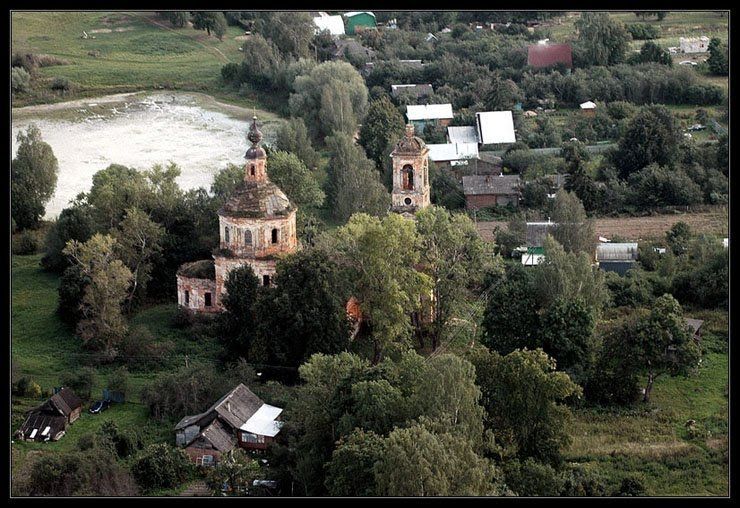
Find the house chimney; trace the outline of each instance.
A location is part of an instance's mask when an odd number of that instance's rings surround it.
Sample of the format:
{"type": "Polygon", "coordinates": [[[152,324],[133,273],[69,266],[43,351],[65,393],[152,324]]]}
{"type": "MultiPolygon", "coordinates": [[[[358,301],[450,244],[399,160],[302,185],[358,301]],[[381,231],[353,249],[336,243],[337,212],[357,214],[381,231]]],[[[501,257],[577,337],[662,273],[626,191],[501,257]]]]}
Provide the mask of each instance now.
{"type": "Polygon", "coordinates": [[[501,171],[499,175],[501,178],[503,175],[503,174],[501,171]]]}

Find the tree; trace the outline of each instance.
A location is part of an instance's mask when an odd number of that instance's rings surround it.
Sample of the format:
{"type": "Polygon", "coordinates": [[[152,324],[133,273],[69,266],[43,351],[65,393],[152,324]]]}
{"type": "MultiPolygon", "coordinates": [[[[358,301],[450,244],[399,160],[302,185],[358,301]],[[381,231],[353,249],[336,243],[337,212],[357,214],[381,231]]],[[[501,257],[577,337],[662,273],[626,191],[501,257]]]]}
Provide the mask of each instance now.
{"type": "Polygon", "coordinates": [[[230,271],[224,284],[226,291],[222,301],[225,311],[223,315],[224,323],[224,338],[229,349],[242,356],[246,356],[254,336],[254,328],[256,324],[256,317],[254,311],[254,306],[259,290],[259,281],[250,265],[244,265],[230,271]]]}
{"type": "Polygon", "coordinates": [[[276,149],[293,153],[310,169],[314,169],[320,164],[320,155],[314,149],[311,143],[306,126],[302,119],[298,117],[292,117],[283,123],[276,133],[276,149]]]}
{"type": "Polygon", "coordinates": [[[567,371],[571,378],[577,381],[583,380],[586,372],[591,366],[595,359],[596,343],[594,336],[595,321],[594,310],[580,299],[561,299],[555,301],[544,313],[541,320],[541,328],[543,336],[543,348],[545,352],[556,360],[559,369],[567,371]]]}
{"type": "Polygon", "coordinates": [[[254,480],[262,476],[259,463],[254,459],[248,456],[246,452],[240,448],[235,448],[223,455],[215,466],[208,471],[206,482],[211,491],[212,496],[221,495],[224,491],[228,495],[245,495],[252,486],[254,480]]]}
{"type": "Polygon", "coordinates": [[[212,31],[215,36],[222,40],[227,28],[227,23],[223,12],[215,11],[196,11],[192,13],[192,18],[193,28],[197,30],[206,30],[208,35],[210,36],[212,31]]]}
{"type": "Polygon", "coordinates": [[[595,235],[592,221],[588,219],[583,205],[575,194],[566,190],[559,190],[556,195],[552,207],[552,221],[558,225],[553,229],[552,235],[561,245],[567,253],[585,253],[591,257],[594,257],[595,243],[595,235]]]}
{"type": "Polygon", "coordinates": [[[83,400],[90,400],[92,395],[92,390],[96,382],[97,375],[96,370],[92,367],[82,367],[75,371],[71,372],[66,372],[62,375],[60,380],[61,386],[70,388],[83,400]]]}
{"type": "Polygon", "coordinates": [[[575,25],[578,32],[578,45],[584,53],[584,60],[587,65],[615,65],[623,62],[629,46],[630,36],[622,23],[611,19],[608,13],[602,12],[583,12],[575,25]]]}
{"type": "Polygon", "coordinates": [[[367,432],[358,428],[347,437],[340,439],[335,450],[333,451],[331,461],[327,464],[326,485],[329,495],[334,496],[376,496],[378,491],[375,482],[374,467],[382,458],[384,454],[384,439],[371,431],[367,432]]]}
{"type": "Polygon", "coordinates": [[[165,489],[174,487],[185,481],[192,473],[193,467],[184,451],[162,443],[149,445],[136,457],[131,466],[131,472],[138,483],[146,493],[157,489],[165,489]]]}
{"type": "Polygon", "coordinates": [[[126,209],[126,216],[110,234],[116,239],[115,249],[118,256],[131,271],[133,278],[133,283],[128,294],[126,307],[130,311],[136,301],[141,302],[146,294],[147,285],[150,280],[153,263],[160,254],[165,233],[164,228],[151,220],[147,213],[135,208],[126,209]]]}
{"type": "Polygon", "coordinates": [[[455,496],[496,495],[498,491],[495,481],[497,470],[488,460],[476,454],[468,442],[462,437],[450,434],[437,435],[419,425],[411,427],[395,429],[384,441],[384,454],[375,467],[375,478],[379,496],[455,496]]]}
{"type": "Polygon", "coordinates": [[[334,231],[332,236],[327,236],[324,240],[337,255],[341,264],[347,268],[348,280],[352,281],[351,292],[358,300],[363,317],[372,329],[371,338],[373,345],[373,361],[377,363],[385,351],[393,345],[407,345],[411,330],[409,315],[420,309],[423,296],[428,295],[431,289],[431,281],[428,276],[415,270],[415,266],[419,261],[419,237],[412,222],[406,220],[397,214],[389,214],[381,220],[363,213],[359,213],[352,216],[347,224],[334,231]]]}
{"type": "Polygon", "coordinates": [[[476,381],[482,392],[482,403],[487,413],[487,424],[495,429],[497,439],[507,448],[512,449],[520,459],[531,457],[537,460],[557,464],[560,460],[560,450],[570,442],[570,436],[567,430],[572,417],[570,410],[562,402],[569,397],[581,395],[581,388],[571,380],[567,374],[555,370],[555,363],[543,350],[516,350],[505,356],[480,348],[469,355],[471,362],[475,365],[476,381]]]}
{"type": "Polygon", "coordinates": [[[561,151],[561,156],[565,159],[568,175],[564,185],[565,190],[574,193],[582,201],[584,209],[593,210],[598,207],[598,190],[591,175],[587,171],[587,163],[590,158],[590,155],[586,148],[585,144],[580,141],[567,141],[562,144],[561,151]]]}
{"type": "Polygon", "coordinates": [[[74,240],[70,241],[63,252],[71,257],[81,270],[81,275],[89,279],[81,302],[83,318],[77,325],[76,333],[82,340],[85,347],[102,352],[105,358],[112,359],[117,355],[117,347],[127,330],[127,325],[123,317],[121,307],[132,279],[131,271],[114,255],[116,240],[108,235],[95,234],[84,244],[74,240]]]}
{"type": "Polygon", "coordinates": [[[31,124],[25,132],[19,131],[16,138],[18,143],[16,155],[11,162],[11,216],[20,230],[37,226],[39,219],[45,214],[45,206],[52,196],[56,187],[58,175],[58,162],[50,145],[42,140],[41,132],[35,124],[31,124]]]}
{"type": "Polygon", "coordinates": [[[90,207],[83,203],[75,203],[72,207],[63,209],[58,218],[49,229],[46,235],[44,244],[45,254],[41,261],[41,265],[47,270],[60,273],[70,266],[69,259],[61,253],[69,240],[75,240],[85,242],[91,237],[96,228],[90,207]]]}
{"type": "Polygon", "coordinates": [[[429,161],[428,174],[431,188],[430,197],[431,203],[445,208],[449,210],[455,210],[464,208],[465,204],[465,197],[461,183],[449,172],[442,169],[438,169],[433,161],[429,161]]]}
{"type": "Polygon", "coordinates": [[[709,56],[707,60],[707,64],[712,74],[718,75],[727,76],[729,71],[728,45],[717,38],[712,38],[708,46],[709,56]]]}
{"type": "Polygon", "coordinates": [[[375,162],[376,168],[381,169],[384,165],[384,159],[389,145],[396,142],[403,137],[405,126],[403,117],[387,96],[383,95],[369,104],[368,111],[360,130],[359,144],[363,146],[370,158],[375,162]]]}
{"type": "Polygon", "coordinates": [[[354,144],[350,136],[342,133],[337,133],[327,139],[327,147],[331,154],[327,169],[326,193],[334,217],[342,221],[347,221],[354,213],[364,213],[377,216],[381,216],[386,213],[390,205],[390,195],[381,182],[372,162],[365,155],[361,147],[354,144]]]}
{"type": "Polygon", "coordinates": [[[91,207],[95,221],[103,231],[116,227],[124,217],[127,209],[131,208],[148,209],[152,200],[152,194],[145,175],[135,169],[117,164],[113,164],[93,175],[92,186],[86,197],[88,203],[91,207]]]}
{"type": "Polygon", "coordinates": [[[58,289],[59,301],[58,299],[57,313],[63,322],[73,327],[83,318],[83,308],[80,304],[84,296],[85,290],[90,281],[89,277],[84,274],[80,266],[75,264],[66,268],[62,275],[58,289]]]}
{"type": "Polygon", "coordinates": [[[521,461],[515,460],[507,461],[504,468],[506,483],[518,496],[549,496],[554,497],[560,495],[563,483],[562,479],[551,465],[537,462],[531,458],[521,461]]]}
{"type": "Polygon", "coordinates": [[[218,200],[222,205],[231,196],[238,185],[244,181],[244,168],[233,164],[228,164],[226,168],[221,169],[214,177],[213,181],[210,187],[210,191],[218,200]]]}
{"type": "Polygon", "coordinates": [[[315,26],[311,17],[307,12],[286,12],[268,12],[260,13],[262,20],[260,31],[264,37],[272,41],[284,56],[295,58],[306,58],[311,56],[311,42],[314,36],[315,26]]]}
{"type": "Polygon", "coordinates": [[[629,122],[623,135],[620,139],[616,150],[612,155],[612,161],[619,170],[620,176],[626,179],[630,174],[639,170],[652,163],[656,163],[661,166],[671,166],[678,156],[678,148],[681,137],[679,126],[671,112],[663,106],[655,105],[643,107],[629,122]]]}
{"type": "Polygon", "coordinates": [[[432,349],[436,349],[448,328],[450,319],[465,305],[471,295],[471,288],[481,282],[484,263],[489,252],[470,218],[463,214],[451,214],[443,208],[433,206],[421,210],[416,216],[417,231],[421,239],[421,261],[425,271],[434,283],[432,296],[433,306],[433,315],[431,330],[432,349]]]}
{"type": "Polygon", "coordinates": [[[643,63],[654,62],[671,67],[673,66],[673,61],[670,53],[651,41],[647,41],[643,45],[634,60],[637,63],[643,63]]]}
{"type": "Polygon", "coordinates": [[[702,191],[699,185],[690,178],[682,168],[672,169],[653,163],[630,175],[628,182],[632,191],[631,202],[639,208],[649,208],[674,205],[690,205],[702,202],[702,191]]]}
{"type": "Polygon", "coordinates": [[[14,93],[21,92],[25,92],[29,91],[31,78],[28,71],[22,67],[13,66],[11,69],[11,89],[14,93]]]}
{"type": "Polygon", "coordinates": [[[178,28],[182,28],[189,21],[190,17],[190,13],[186,11],[169,11],[165,13],[166,19],[170,22],[173,27],[178,28]]]}
{"type": "Polygon", "coordinates": [[[363,78],[350,63],[338,61],[320,63],[306,74],[297,76],[293,84],[294,93],[290,94],[289,105],[292,114],[303,118],[314,139],[320,140],[338,130],[351,136],[355,134],[357,124],[363,120],[367,109],[368,91],[363,78]]]}
{"type": "Polygon", "coordinates": [[[534,282],[533,273],[520,264],[506,264],[504,272],[500,274],[494,272],[484,284],[489,288],[487,302],[481,326],[482,332],[481,342],[489,348],[502,354],[507,354],[519,348],[526,347],[533,348],[541,345],[539,335],[539,319],[538,312],[540,303],[534,290],[534,282]]]}
{"type": "Polygon", "coordinates": [[[342,275],[337,265],[321,250],[309,249],[294,254],[278,261],[275,288],[257,300],[252,312],[259,317],[254,325],[255,337],[251,357],[257,361],[297,367],[315,353],[333,354],[345,350],[349,345],[350,331],[345,305],[348,296],[343,288],[342,275]]]}
{"type": "Polygon", "coordinates": [[[109,390],[123,393],[124,395],[128,392],[129,388],[129,380],[128,378],[129,374],[128,370],[124,365],[111,372],[108,378],[108,382],[107,387],[109,390]]]}
{"type": "Polygon", "coordinates": [[[242,47],[245,57],[244,61],[240,64],[240,80],[252,85],[259,90],[268,91],[274,91],[279,90],[278,76],[285,67],[285,62],[278,48],[272,42],[267,40],[261,34],[252,34],[249,39],[245,40],[242,47]]]}
{"type": "Polygon", "coordinates": [[[490,83],[490,88],[485,97],[485,105],[487,109],[496,111],[503,110],[511,110],[515,104],[523,101],[524,95],[514,81],[510,79],[503,79],[496,77],[490,83]]]}
{"type": "Polygon", "coordinates": [[[267,163],[267,170],[270,180],[283,190],[292,203],[301,208],[320,207],[323,203],[325,196],[314,176],[306,166],[295,154],[279,150],[272,153],[267,163]]]}

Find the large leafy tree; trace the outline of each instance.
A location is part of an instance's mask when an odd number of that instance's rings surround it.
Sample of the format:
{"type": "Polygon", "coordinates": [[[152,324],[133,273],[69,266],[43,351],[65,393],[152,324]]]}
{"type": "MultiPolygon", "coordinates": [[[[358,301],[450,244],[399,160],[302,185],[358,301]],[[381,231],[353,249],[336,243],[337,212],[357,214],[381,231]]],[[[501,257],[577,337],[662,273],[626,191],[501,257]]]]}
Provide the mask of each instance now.
{"type": "Polygon", "coordinates": [[[707,64],[711,72],[716,75],[721,75],[725,76],[728,75],[729,69],[728,47],[727,43],[723,43],[719,38],[711,38],[708,49],[709,53],[709,56],[707,60],[707,64]]]}
{"type": "Polygon", "coordinates": [[[253,340],[256,321],[254,306],[259,294],[259,281],[250,265],[244,265],[230,271],[224,284],[226,292],[222,302],[226,311],[223,315],[224,333],[224,338],[228,347],[234,352],[246,356],[253,340]]]}
{"type": "Polygon", "coordinates": [[[327,139],[327,147],[331,154],[327,170],[328,175],[326,185],[328,200],[333,216],[342,221],[347,221],[354,213],[364,213],[377,216],[384,215],[390,206],[390,195],[381,182],[378,173],[375,169],[372,161],[368,160],[362,148],[354,144],[351,137],[342,133],[337,133],[327,139]]]}
{"type": "Polygon", "coordinates": [[[254,360],[296,367],[315,353],[335,353],[345,350],[349,346],[350,330],[345,307],[347,295],[342,289],[343,282],[339,268],[324,252],[310,248],[278,261],[275,287],[258,299],[253,311],[258,318],[254,328],[256,337],[251,356],[254,360]]]}
{"type": "Polygon", "coordinates": [[[300,208],[317,207],[322,206],[325,196],[314,176],[302,161],[294,154],[282,151],[273,151],[267,163],[267,170],[269,178],[279,187],[283,190],[291,201],[300,208]]]}
{"type": "Polygon", "coordinates": [[[305,124],[300,117],[290,117],[278,130],[276,136],[276,149],[293,153],[310,169],[314,169],[319,165],[320,157],[313,147],[305,124]]]}
{"type": "Polygon", "coordinates": [[[311,44],[316,26],[308,12],[281,11],[277,12],[266,12],[260,13],[261,23],[259,23],[259,30],[264,37],[272,41],[284,56],[295,58],[306,58],[312,56],[311,44]]]}
{"type": "Polygon", "coordinates": [[[655,42],[647,41],[642,46],[639,53],[635,56],[635,61],[639,63],[645,63],[654,62],[671,67],[673,66],[673,60],[669,52],[656,44],[655,42]]]}
{"type": "Polygon", "coordinates": [[[146,176],[135,169],[117,164],[112,164],[105,169],[93,174],[92,186],[87,196],[87,201],[92,208],[95,221],[105,230],[115,227],[124,218],[126,210],[130,208],[148,209],[152,201],[152,196],[146,176]]]}
{"type": "Polygon", "coordinates": [[[207,34],[210,36],[212,32],[217,37],[222,40],[227,28],[227,22],[223,12],[217,11],[196,11],[192,13],[192,18],[193,28],[200,30],[206,30],[207,34]]]}
{"type": "Polygon", "coordinates": [[[361,429],[357,429],[348,436],[339,440],[337,444],[337,448],[333,451],[331,460],[327,466],[326,486],[329,494],[333,496],[377,496],[378,492],[375,482],[374,465],[381,460],[384,454],[384,439],[371,431],[367,432],[361,429]]]}
{"type": "Polygon", "coordinates": [[[45,254],[41,261],[42,266],[47,270],[60,273],[70,265],[69,259],[61,253],[69,240],[76,240],[82,242],[87,241],[94,232],[96,227],[92,217],[92,213],[89,206],[83,202],[78,202],[67,208],[63,209],[58,218],[48,230],[44,243],[45,254]]]}
{"type": "Polygon", "coordinates": [[[529,457],[542,461],[557,463],[561,459],[560,450],[570,442],[570,435],[567,429],[572,417],[570,410],[563,402],[568,397],[581,395],[581,388],[571,380],[567,374],[556,370],[555,362],[543,350],[516,350],[505,356],[480,348],[469,355],[475,367],[477,382],[482,392],[482,402],[487,414],[487,424],[495,431],[497,440],[508,450],[523,459],[529,457]]]}
{"type": "Polygon", "coordinates": [[[584,59],[587,65],[612,65],[622,63],[629,46],[630,36],[621,22],[614,20],[605,12],[583,12],[575,25],[578,32],[577,46],[584,52],[584,59]]]}
{"type": "Polygon", "coordinates": [[[122,313],[122,305],[127,295],[129,286],[132,280],[132,273],[116,255],[116,240],[108,235],[94,234],[85,244],[74,240],[70,241],[64,250],[64,254],[69,255],[80,269],[81,275],[89,280],[81,302],[83,317],[77,324],[77,333],[86,347],[102,353],[105,359],[114,359],[118,352],[117,348],[129,328],[122,313]]]}
{"type": "Polygon", "coordinates": [[[592,222],[587,216],[583,204],[576,194],[563,190],[559,190],[553,202],[551,214],[552,221],[559,225],[552,230],[552,235],[561,245],[567,253],[585,253],[590,256],[594,256],[596,244],[596,237],[592,222]]]}
{"type": "Polygon", "coordinates": [[[252,487],[253,481],[262,477],[262,472],[259,463],[254,459],[248,456],[246,452],[240,448],[235,448],[222,456],[217,465],[208,471],[206,482],[211,491],[212,495],[222,495],[224,492],[224,487],[226,495],[235,496],[245,495],[252,487]]]}
{"type": "Polygon", "coordinates": [[[462,214],[452,214],[443,208],[434,206],[421,210],[416,216],[416,225],[421,241],[421,260],[424,272],[428,274],[434,282],[433,293],[433,318],[430,329],[432,350],[437,348],[450,324],[450,319],[464,308],[473,288],[481,283],[485,263],[489,253],[485,243],[481,238],[469,216],[462,214]]]}
{"type": "Polygon", "coordinates": [[[612,154],[612,161],[619,170],[620,176],[625,179],[631,174],[653,163],[663,166],[672,166],[678,156],[678,149],[681,135],[678,123],[672,113],[665,106],[655,105],[643,107],[629,122],[616,150],[612,154]]]}
{"type": "Polygon", "coordinates": [[[432,284],[429,276],[416,270],[416,265],[420,261],[419,238],[413,223],[396,214],[390,214],[381,219],[360,213],[354,215],[346,225],[336,230],[324,239],[326,246],[333,250],[346,270],[352,293],[358,300],[363,317],[371,328],[371,338],[373,345],[375,363],[392,346],[407,346],[411,334],[410,314],[421,309],[422,297],[428,297],[432,284]]]}
{"type": "Polygon", "coordinates": [[[36,125],[32,124],[27,128],[26,132],[20,131],[17,136],[18,146],[16,155],[11,162],[11,216],[19,229],[25,229],[37,225],[39,220],[45,214],[45,206],[52,196],[56,187],[58,174],[58,162],[50,145],[42,140],[41,131],[36,125]]]}
{"type": "Polygon", "coordinates": [[[595,359],[596,343],[594,336],[595,320],[594,310],[580,299],[570,299],[560,298],[551,305],[544,313],[541,319],[541,327],[543,338],[543,349],[552,357],[556,359],[558,368],[567,372],[575,380],[582,380],[595,359]]]}
{"type": "Polygon", "coordinates": [[[359,142],[365,149],[368,155],[379,169],[384,167],[384,158],[387,154],[387,150],[390,145],[401,139],[404,134],[404,118],[387,96],[383,95],[369,104],[367,115],[364,120],[360,132],[359,142]]]}

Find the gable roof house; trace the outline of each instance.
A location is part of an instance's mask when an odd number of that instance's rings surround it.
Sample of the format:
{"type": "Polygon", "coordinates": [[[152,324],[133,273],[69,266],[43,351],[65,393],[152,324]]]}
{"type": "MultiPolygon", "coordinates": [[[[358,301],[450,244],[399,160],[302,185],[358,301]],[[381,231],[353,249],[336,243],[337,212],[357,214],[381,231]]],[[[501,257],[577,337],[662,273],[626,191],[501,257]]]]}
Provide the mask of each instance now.
{"type": "Polygon", "coordinates": [[[601,270],[614,272],[624,276],[628,270],[634,267],[638,256],[638,243],[598,243],[596,253],[596,259],[601,270]]]}
{"type": "Polygon", "coordinates": [[[184,447],[185,451],[197,465],[211,465],[218,461],[221,455],[237,447],[253,450],[264,450],[279,432],[282,424],[279,419],[282,409],[266,404],[242,383],[222,397],[203,413],[182,418],[175,427],[177,445],[184,447]]]}
{"type": "Polygon", "coordinates": [[[451,103],[445,104],[413,105],[408,105],[406,114],[409,122],[413,124],[416,130],[422,130],[426,125],[431,124],[446,126],[452,121],[454,115],[451,103]]]}
{"type": "Polygon", "coordinates": [[[572,50],[570,44],[535,44],[528,46],[527,65],[536,68],[545,68],[554,66],[560,64],[564,65],[567,69],[572,69],[572,50]]]}
{"type": "Polygon", "coordinates": [[[395,99],[403,95],[409,95],[417,99],[430,96],[433,92],[433,88],[431,84],[398,84],[394,85],[391,85],[391,94],[395,99]]]}
{"type": "Polygon", "coordinates": [[[690,318],[685,318],[685,322],[687,326],[691,329],[692,333],[692,338],[695,342],[699,343],[701,340],[701,329],[703,325],[704,321],[702,320],[690,318]]]}
{"type": "Polygon", "coordinates": [[[469,159],[478,159],[478,146],[476,142],[471,143],[457,143],[435,144],[427,144],[429,151],[429,158],[436,163],[449,163],[453,166],[460,165],[467,165],[469,159]]]}
{"type": "Polygon", "coordinates": [[[82,401],[70,388],[63,388],[41,405],[29,411],[23,424],[15,434],[16,438],[22,440],[49,441],[56,441],[64,435],[68,426],[80,417],[82,409],[82,401]]]}
{"type": "Polygon", "coordinates": [[[515,143],[516,139],[514,128],[512,111],[491,111],[489,112],[480,112],[476,113],[476,126],[478,134],[479,143],[484,145],[488,144],[515,143]]]}
{"type": "Polygon", "coordinates": [[[368,11],[353,11],[344,13],[343,15],[346,20],[346,28],[347,34],[352,35],[363,30],[377,27],[377,23],[375,13],[368,11]]]}
{"type": "Polygon", "coordinates": [[[477,209],[494,206],[505,206],[510,204],[514,206],[518,206],[521,182],[519,175],[471,175],[463,176],[463,189],[466,200],[466,207],[469,209],[477,209]]]}
{"type": "Polygon", "coordinates": [[[551,222],[548,217],[548,222],[526,222],[526,242],[521,259],[522,264],[526,266],[534,266],[540,264],[545,259],[543,244],[547,234],[552,234],[553,229],[557,228],[558,224],[551,222]]]}

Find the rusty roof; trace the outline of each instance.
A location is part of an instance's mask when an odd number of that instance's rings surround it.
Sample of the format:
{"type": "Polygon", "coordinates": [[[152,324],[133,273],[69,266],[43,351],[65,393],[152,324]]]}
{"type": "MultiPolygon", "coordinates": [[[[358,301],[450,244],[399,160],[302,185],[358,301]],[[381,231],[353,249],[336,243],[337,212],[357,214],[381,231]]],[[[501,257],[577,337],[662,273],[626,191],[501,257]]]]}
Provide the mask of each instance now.
{"type": "Polygon", "coordinates": [[[296,208],[280,188],[270,181],[265,181],[245,181],[240,183],[227,201],[218,211],[219,216],[235,217],[268,218],[286,216],[296,208]]]}
{"type": "Polygon", "coordinates": [[[549,67],[560,63],[565,64],[568,68],[572,68],[572,50],[570,44],[535,44],[528,47],[528,54],[527,65],[537,68],[549,67]]]}
{"type": "Polygon", "coordinates": [[[519,194],[520,179],[519,175],[470,175],[468,176],[463,176],[463,187],[465,195],[506,195],[519,194]]]}

